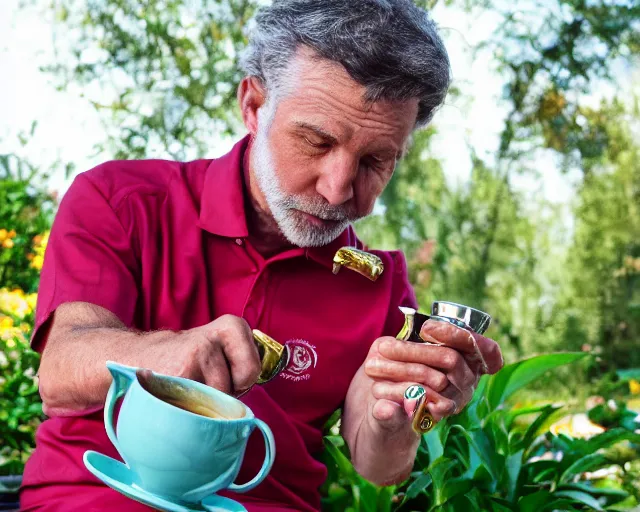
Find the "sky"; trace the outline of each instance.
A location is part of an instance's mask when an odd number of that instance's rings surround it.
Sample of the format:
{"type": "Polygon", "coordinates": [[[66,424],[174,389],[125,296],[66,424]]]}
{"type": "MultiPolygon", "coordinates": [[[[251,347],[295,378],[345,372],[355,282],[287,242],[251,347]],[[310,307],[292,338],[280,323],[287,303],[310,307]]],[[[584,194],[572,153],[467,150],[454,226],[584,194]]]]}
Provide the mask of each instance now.
{"type": "MultiPolygon", "coordinates": [[[[34,163],[48,165],[57,158],[74,164],[79,173],[101,163],[100,156],[93,155],[93,146],[102,140],[104,131],[99,115],[77,89],[58,91],[52,84],[50,76],[40,71],[40,66],[54,62],[53,40],[54,35],[50,16],[35,8],[19,9],[19,0],[0,0],[0,154],[14,152],[26,156],[34,163]],[[27,147],[20,147],[16,134],[28,130],[35,119],[39,122],[33,138],[27,147]]],[[[473,59],[468,51],[478,42],[484,40],[495,27],[497,19],[490,12],[477,17],[453,9],[437,7],[431,14],[441,29],[450,57],[455,85],[467,93],[464,103],[447,102],[433,120],[439,132],[433,147],[443,160],[445,172],[451,183],[463,185],[469,177],[470,160],[466,145],[468,140],[482,157],[495,153],[504,113],[499,100],[502,83],[499,75],[492,71],[488,56],[473,59]]],[[[515,186],[525,193],[543,197],[555,203],[567,203],[573,194],[578,177],[561,175],[550,157],[539,160],[539,169],[544,175],[543,181],[517,177],[515,186]]],[[[224,154],[235,141],[231,139],[219,139],[203,157],[211,158],[224,154]]],[[[62,194],[71,183],[61,171],[50,179],[50,187],[62,194]]]]}

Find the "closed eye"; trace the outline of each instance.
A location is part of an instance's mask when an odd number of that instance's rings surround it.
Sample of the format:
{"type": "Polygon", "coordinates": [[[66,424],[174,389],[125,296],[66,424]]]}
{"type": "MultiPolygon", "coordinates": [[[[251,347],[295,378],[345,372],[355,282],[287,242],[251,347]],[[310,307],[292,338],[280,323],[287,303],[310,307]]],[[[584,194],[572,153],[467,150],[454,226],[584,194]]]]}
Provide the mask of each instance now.
{"type": "Polygon", "coordinates": [[[330,149],[332,146],[331,142],[325,141],[313,141],[308,138],[309,137],[303,136],[304,139],[307,144],[314,148],[323,149],[330,149]]]}

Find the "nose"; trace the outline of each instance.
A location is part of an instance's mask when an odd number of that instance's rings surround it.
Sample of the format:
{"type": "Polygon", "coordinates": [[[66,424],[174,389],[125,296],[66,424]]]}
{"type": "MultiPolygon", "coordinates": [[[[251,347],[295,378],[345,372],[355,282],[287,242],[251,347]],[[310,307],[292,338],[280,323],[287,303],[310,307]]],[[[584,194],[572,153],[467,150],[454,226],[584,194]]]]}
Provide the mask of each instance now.
{"type": "Polygon", "coordinates": [[[316,191],[331,205],[337,206],[343,204],[353,198],[354,194],[354,182],[357,175],[357,165],[348,158],[342,157],[337,157],[325,163],[316,184],[316,191]]]}

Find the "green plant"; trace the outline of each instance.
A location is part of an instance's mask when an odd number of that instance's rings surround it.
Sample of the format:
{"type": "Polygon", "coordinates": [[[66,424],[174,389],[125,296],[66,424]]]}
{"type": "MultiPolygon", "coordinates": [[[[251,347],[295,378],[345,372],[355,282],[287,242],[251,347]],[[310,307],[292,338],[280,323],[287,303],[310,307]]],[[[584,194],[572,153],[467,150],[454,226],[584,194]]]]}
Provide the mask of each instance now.
{"type": "Polygon", "coordinates": [[[0,475],[21,475],[25,463],[33,448],[35,431],[43,417],[36,376],[39,362],[39,355],[30,349],[24,337],[13,334],[8,335],[6,330],[0,337],[0,475]]]}
{"type": "Polygon", "coordinates": [[[36,168],[14,155],[0,155],[0,288],[19,288],[29,293],[37,291],[39,273],[42,263],[38,250],[42,242],[43,234],[50,228],[56,203],[53,196],[34,185],[39,172],[36,168]]]}
{"type": "Polygon", "coordinates": [[[33,325],[36,296],[42,262],[56,199],[45,192],[41,186],[36,186],[37,179],[47,179],[36,167],[13,154],[0,155],[0,475],[20,475],[33,448],[35,431],[43,416],[36,375],[40,356],[29,348],[29,340],[33,325]]]}
{"type": "Polygon", "coordinates": [[[584,478],[584,473],[610,467],[616,463],[602,451],[622,441],[640,442],[640,436],[626,429],[613,429],[586,440],[545,432],[562,406],[549,404],[519,409],[508,407],[507,400],[524,387],[550,370],[586,357],[586,353],[556,353],[534,357],[506,366],[496,375],[483,377],[470,404],[462,414],[443,421],[423,437],[411,478],[400,486],[380,488],[360,478],[350,465],[343,441],[336,435],[327,435],[325,458],[329,469],[329,479],[324,488],[324,509],[329,510],[371,511],[384,510],[456,511],[463,510],[540,512],[558,510],[605,510],[628,497],[628,493],[621,489],[600,488],[584,478]],[[524,417],[532,417],[523,425],[520,420],[524,417]]]}

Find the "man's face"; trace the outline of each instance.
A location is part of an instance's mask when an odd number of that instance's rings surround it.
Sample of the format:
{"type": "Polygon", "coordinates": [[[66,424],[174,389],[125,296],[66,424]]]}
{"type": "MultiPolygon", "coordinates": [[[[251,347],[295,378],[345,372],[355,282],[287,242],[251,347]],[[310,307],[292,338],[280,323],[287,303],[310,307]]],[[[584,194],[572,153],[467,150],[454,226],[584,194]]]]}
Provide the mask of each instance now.
{"type": "Polygon", "coordinates": [[[280,100],[266,104],[259,110],[258,127],[252,152],[252,169],[263,197],[256,199],[272,216],[282,233],[292,244],[302,247],[320,246],[330,243],[352,222],[371,213],[375,202],[391,178],[397,161],[401,156],[416,120],[419,101],[366,103],[363,99],[364,88],[351,79],[341,66],[325,61],[313,60],[306,52],[300,52],[290,69],[292,82],[280,100]]]}

